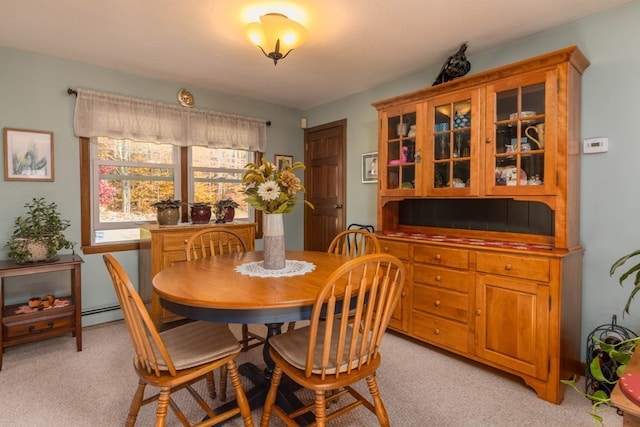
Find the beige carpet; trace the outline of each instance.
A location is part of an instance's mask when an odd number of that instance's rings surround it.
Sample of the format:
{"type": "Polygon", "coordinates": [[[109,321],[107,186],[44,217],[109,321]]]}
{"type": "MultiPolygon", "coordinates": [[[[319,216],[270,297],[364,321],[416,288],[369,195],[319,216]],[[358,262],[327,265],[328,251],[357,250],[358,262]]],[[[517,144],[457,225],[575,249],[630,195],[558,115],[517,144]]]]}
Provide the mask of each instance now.
{"type": "MultiPolygon", "coordinates": [[[[387,333],[382,349],[383,361],[378,373],[379,386],[393,426],[400,427],[447,426],[534,426],[590,427],[595,424],[589,414],[591,406],[587,399],[568,389],[563,405],[555,405],[538,399],[533,391],[518,379],[387,333]]],[[[132,369],[132,348],[123,322],[116,322],[83,329],[84,351],[75,352],[75,339],[67,336],[5,349],[0,380],[0,426],[60,427],[77,426],[122,426],[126,418],[129,404],[138,380],[132,369]]],[[[361,408],[336,421],[331,426],[367,427],[377,425],[376,418],[365,409],[361,408]]],[[[607,427],[622,426],[622,418],[611,408],[598,410],[607,427]]],[[[137,426],[153,426],[154,408],[148,405],[141,410],[137,426]]],[[[261,363],[261,347],[242,354],[239,363],[250,361],[261,363]]],[[[186,398],[180,398],[194,422],[202,417],[201,413],[190,409],[198,407],[186,398]]],[[[167,425],[178,426],[177,420],[170,411],[167,425]]],[[[259,425],[261,410],[254,410],[254,424],[259,425]]],[[[241,426],[240,420],[233,420],[228,426],[241,426]]],[[[271,426],[283,426],[281,422],[274,419],[271,426]]],[[[262,333],[265,328],[258,325],[255,329],[262,333]]]]}

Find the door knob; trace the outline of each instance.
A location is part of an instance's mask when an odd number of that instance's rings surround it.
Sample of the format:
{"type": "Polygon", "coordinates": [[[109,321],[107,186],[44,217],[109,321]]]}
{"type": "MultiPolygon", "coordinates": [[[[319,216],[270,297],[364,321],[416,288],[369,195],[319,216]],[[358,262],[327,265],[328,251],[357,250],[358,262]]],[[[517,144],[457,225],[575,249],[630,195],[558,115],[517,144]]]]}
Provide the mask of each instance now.
{"type": "Polygon", "coordinates": [[[342,204],[334,204],[334,209],[341,209],[343,207],[342,204]]]}

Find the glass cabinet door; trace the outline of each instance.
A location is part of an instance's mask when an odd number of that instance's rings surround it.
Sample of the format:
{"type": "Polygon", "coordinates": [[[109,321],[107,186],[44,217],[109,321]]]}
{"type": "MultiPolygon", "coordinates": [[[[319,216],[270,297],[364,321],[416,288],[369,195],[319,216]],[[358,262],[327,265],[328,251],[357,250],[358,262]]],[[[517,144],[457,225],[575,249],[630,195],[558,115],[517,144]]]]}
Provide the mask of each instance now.
{"type": "Polygon", "coordinates": [[[492,87],[496,93],[489,93],[488,118],[488,143],[494,142],[487,152],[487,167],[494,171],[493,176],[487,172],[487,192],[494,194],[542,193],[553,184],[554,171],[549,160],[549,137],[552,126],[549,122],[549,115],[546,109],[550,88],[546,82],[544,73],[539,73],[536,77],[517,82],[509,81],[509,88],[497,84],[492,87]]]}
{"type": "Polygon", "coordinates": [[[476,105],[476,96],[469,92],[467,94],[437,98],[430,102],[426,119],[427,135],[429,146],[429,166],[427,170],[427,181],[430,194],[476,194],[478,187],[478,173],[477,168],[479,156],[478,143],[478,113],[476,105]]]}
{"type": "Polygon", "coordinates": [[[414,192],[416,187],[417,167],[420,162],[420,153],[416,144],[417,138],[417,124],[416,120],[417,114],[415,108],[411,111],[388,112],[386,119],[386,138],[383,145],[384,151],[379,153],[380,157],[382,180],[381,191],[386,194],[414,192]]]}

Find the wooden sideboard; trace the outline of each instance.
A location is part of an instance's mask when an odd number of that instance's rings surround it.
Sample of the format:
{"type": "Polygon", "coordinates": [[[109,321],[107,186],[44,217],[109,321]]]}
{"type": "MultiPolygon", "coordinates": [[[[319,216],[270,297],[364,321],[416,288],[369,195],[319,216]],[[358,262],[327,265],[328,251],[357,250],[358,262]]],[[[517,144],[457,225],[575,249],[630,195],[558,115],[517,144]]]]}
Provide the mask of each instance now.
{"type": "Polygon", "coordinates": [[[234,222],[232,223],[195,225],[189,224],[170,226],[149,225],[141,227],[141,233],[139,263],[139,292],[144,301],[151,304],[151,315],[157,326],[177,319],[177,316],[163,309],[156,294],[152,290],[152,278],[163,269],[178,261],[186,260],[185,247],[186,241],[196,232],[206,228],[219,228],[228,229],[235,232],[241,236],[247,246],[247,250],[255,250],[255,241],[256,223],[234,222]]]}

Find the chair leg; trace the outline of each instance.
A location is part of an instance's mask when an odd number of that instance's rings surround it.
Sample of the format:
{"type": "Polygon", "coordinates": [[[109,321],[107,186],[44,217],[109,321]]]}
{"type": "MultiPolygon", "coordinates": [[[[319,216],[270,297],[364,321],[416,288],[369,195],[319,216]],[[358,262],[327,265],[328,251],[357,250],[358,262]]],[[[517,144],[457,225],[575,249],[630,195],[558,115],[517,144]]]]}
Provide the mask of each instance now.
{"type": "Polygon", "coordinates": [[[144,393],[146,386],[146,382],[139,380],[137,389],[132,400],[127,420],[125,424],[126,427],[134,427],[137,417],[139,411],[144,397],[144,393]]]}
{"type": "Polygon", "coordinates": [[[171,388],[169,387],[163,387],[159,393],[158,404],[156,414],[156,427],[164,427],[169,405],[171,388]]]}
{"type": "Polygon", "coordinates": [[[209,395],[212,400],[216,398],[216,394],[215,381],[214,377],[213,372],[211,372],[206,375],[206,379],[208,392],[209,395]]]}
{"type": "Polygon", "coordinates": [[[326,408],[326,404],[327,406],[325,391],[323,390],[315,390],[315,409],[316,427],[326,427],[326,415],[327,417],[326,408]]]}
{"type": "Polygon", "coordinates": [[[375,376],[372,375],[368,377],[367,376],[366,380],[368,387],[374,403],[375,411],[377,417],[381,426],[384,427],[390,427],[389,419],[387,414],[386,409],[380,396],[375,376]]]}
{"type": "Polygon", "coordinates": [[[253,427],[254,425],[248,400],[242,386],[242,382],[239,375],[238,368],[234,360],[230,360],[226,364],[229,376],[233,387],[236,393],[236,398],[239,410],[244,422],[245,427],[253,427]]]}
{"type": "Polygon", "coordinates": [[[278,388],[281,380],[282,374],[282,370],[276,365],[272,374],[271,384],[266,397],[263,409],[263,412],[261,420],[260,427],[269,427],[272,410],[276,399],[277,393],[278,388]]]}
{"type": "Polygon", "coordinates": [[[227,385],[228,369],[226,365],[224,365],[220,367],[219,372],[220,377],[219,382],[219,387],[220,401],[224,402],[227,398],[227,391],[226,393],[227,385]]]}
{"type": "Polygon", "coordinates": [[[295,329],[296,323],[295,321],[291,321],[291,323],[290,321],[287,328],[287,332],[289,332],[295,329]]]}

